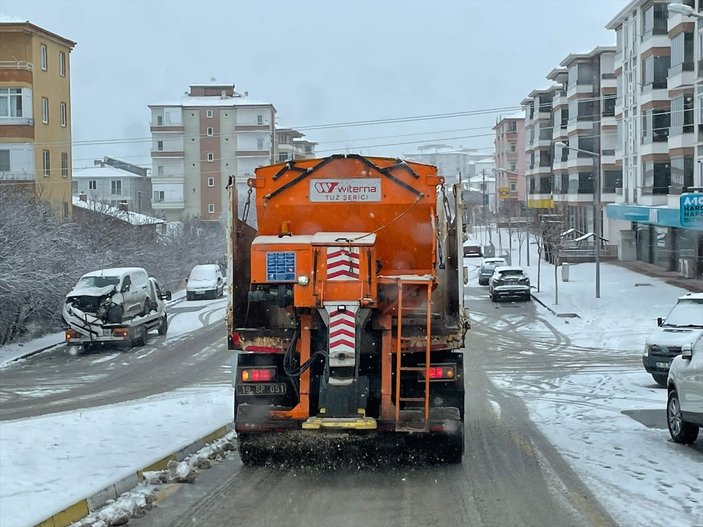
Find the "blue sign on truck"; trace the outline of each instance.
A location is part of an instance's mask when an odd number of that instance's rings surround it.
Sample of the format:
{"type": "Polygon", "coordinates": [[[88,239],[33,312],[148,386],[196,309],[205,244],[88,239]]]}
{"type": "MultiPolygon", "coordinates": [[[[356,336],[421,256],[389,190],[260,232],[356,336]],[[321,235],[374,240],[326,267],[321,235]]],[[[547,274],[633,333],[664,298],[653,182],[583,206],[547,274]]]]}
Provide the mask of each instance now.
{"type": "Polygon", "coordinates": [[[703,229],[703,193],[687,193],[680,196],[680,221],[682,226],[703,229]]]}

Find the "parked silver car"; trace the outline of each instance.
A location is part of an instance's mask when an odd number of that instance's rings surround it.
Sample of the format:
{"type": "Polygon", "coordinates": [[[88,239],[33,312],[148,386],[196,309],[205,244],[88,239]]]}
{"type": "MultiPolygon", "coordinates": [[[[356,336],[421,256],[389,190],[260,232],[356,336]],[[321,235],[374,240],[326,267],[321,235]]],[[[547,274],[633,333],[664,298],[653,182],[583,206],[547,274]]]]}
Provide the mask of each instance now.
{"type": "Polygon", "coordinates": [[[501,257],[491,257],[489,258],[485,258],[479,270],[478,281],[479,285],[488,285],[490,279],[496,267],[502,266],[506,266],[507,264],[506,260],[501,257]]]}
{"type": "Polygon", "coordinates": [[[699,429],[703,424],[703,335],[698,335],[694,341],[681,347],[681,354],[674,358],[669,369],[667,384],[668,393],[667,410],[667,418],[668,426],[672,439],[678,443],[689,444],[695,441],[699,433],[699,429]]]}

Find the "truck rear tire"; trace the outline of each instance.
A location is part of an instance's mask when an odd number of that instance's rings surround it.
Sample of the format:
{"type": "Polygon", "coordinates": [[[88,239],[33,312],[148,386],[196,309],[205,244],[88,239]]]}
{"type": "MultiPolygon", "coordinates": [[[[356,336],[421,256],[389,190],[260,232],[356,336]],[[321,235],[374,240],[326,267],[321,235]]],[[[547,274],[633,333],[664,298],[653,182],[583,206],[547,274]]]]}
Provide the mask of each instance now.
{"type": "Polygon", "coordinates": [[[258,443],[257,438],[247,434],[238,434],[237,439],[240,458],[242,462],[245,466],[261,466],[265,464],[266,458],[265,452],[262,449],[258,443]]]}
{"type": "Polygon", "coordinates": [[[165,335],[167,334],[168,326],[168,321],[167,316],[165,313],[158,326],[158,334],[161,335],[165,335]]]}

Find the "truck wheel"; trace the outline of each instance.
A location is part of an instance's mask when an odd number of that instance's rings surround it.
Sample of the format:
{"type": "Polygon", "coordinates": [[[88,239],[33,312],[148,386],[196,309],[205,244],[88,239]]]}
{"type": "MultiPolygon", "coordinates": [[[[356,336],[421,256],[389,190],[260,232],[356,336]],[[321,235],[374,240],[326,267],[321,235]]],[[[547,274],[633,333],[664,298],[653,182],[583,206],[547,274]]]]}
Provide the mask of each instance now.
{"type": "Polygon", "coordinates": [[[666,387],[668,374],[656,373],[652,373],[653,378],[657,383],[658,384],[663,387],[666,387]]]}
{"type": "Polygon", "coordinates": [[[491,294],[491,298],[492,302],[497,302],[497,295],[495,294],[491,294]]]}
{"type": "Polygon", "coordinates": [[[263,451],[259,445],[256,439],[247,434],[238,434],[237,440],[238,442],[238,447],[240,458],[245,466],[262,466],[265,462],[266,458],[263,451]]]}
{"type": "Polygon", "coordinates": [[[168,325],[168,321],[167,316],[168,315],[164,314],[159,324],[158,329],[158,334],[161,335],[166,335],[167,333],[168,325]]]}
{"type": "Polygon", "coordinates": [[[667,415],[667,422],[671,437],[675,442],[685,444],[692,444],[696,439],[700,430],[697,425],[684,421],[681,411],[680,403],[677,390],[673,390],[668,394],[667,415]]]}
{"type": "Polygon", "coordinates": [[[464,451],[464,440],[463,429],[458,432],[448,435],[445,440],[442,450],[441,457],[443,462],[447,464],[459,464],[462,462],[464,451]]]}

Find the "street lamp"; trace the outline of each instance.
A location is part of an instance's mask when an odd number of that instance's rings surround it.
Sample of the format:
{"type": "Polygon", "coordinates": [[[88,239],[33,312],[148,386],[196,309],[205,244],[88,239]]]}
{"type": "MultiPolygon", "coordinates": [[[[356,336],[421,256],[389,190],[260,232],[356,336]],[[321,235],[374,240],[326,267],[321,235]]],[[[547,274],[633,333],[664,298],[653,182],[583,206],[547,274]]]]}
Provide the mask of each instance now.
{"type": "Polygon", "coordinates": [[[667,5],[668,13],[674,13],[697,18],[703,18],[702,14],[698,13],[691,7],[687,5],[679,3],[671,3],[667,5]]]}
{"type": "Polygon", "coordinates": [[[596,273],[595,276],[595,295],[597,299],[600,298],[600,256],[601,230],[601,173],[601,157],[600,153],[593,152],[573,147],[561,141],[556,141],[554,145],[588,155],[594,158],[596,166],[593,196],[594,218],[595,254],[596,273]]]}

